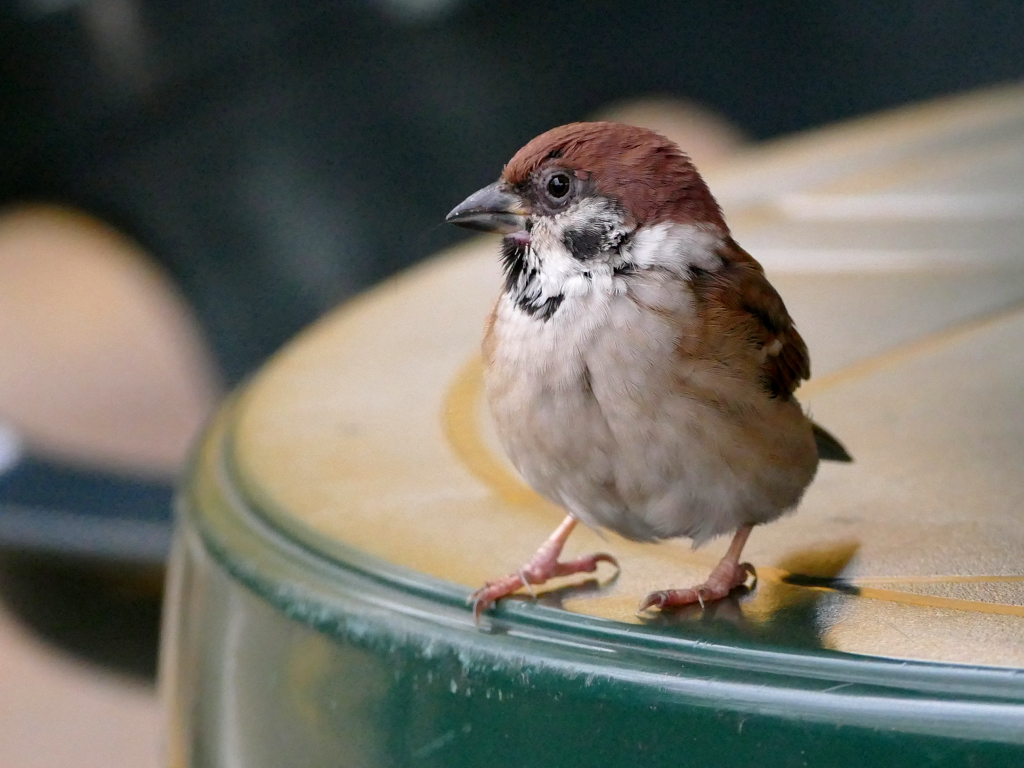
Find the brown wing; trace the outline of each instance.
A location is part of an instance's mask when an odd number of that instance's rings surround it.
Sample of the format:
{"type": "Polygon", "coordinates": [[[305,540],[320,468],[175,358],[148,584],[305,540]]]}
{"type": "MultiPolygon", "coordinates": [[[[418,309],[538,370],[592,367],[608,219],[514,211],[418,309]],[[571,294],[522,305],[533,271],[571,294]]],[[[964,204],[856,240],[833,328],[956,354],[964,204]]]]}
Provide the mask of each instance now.
{"type": "Polygon", "coordinates": [[[724,259],[724,267],[713,272],[700,272],[693,277],[694,291],[706,305],[717,309],[714,315],[723,315],[718,321],[740,333],[751,343],[763,350],[764,358],[762,366],[766,386],[772,394],[787,400],[803,380],[810,377],[810,361],[806,345],[796,328],[780,296],[768,281],[760,264],[729,238],[718,254],[724,259]]]}

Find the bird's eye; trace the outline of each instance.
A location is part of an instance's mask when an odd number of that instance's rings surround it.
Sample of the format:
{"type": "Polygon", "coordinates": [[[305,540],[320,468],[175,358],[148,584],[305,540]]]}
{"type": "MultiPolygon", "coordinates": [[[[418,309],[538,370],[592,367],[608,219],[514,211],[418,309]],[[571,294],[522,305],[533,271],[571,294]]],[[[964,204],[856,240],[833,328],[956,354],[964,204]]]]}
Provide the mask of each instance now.
{"type": "Polygon", "coordinates": [[[571,181],[568,175],[564,173],[557,173],[548,180],[546,187],[547,192],[552,199],[561,199],[570,191],[571,181]]]}

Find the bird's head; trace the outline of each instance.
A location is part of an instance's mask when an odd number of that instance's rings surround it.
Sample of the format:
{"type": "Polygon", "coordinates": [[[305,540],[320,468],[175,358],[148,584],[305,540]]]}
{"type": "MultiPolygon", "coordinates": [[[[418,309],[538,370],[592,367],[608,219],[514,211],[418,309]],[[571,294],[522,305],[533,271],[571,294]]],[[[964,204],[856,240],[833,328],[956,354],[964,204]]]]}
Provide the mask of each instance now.
{"type": "Polygon", "coordinates": [[[719,239],[729,235],[718,205],[689,158],[672,141],[648,129],[608,122],[566,124],[541,134],[518,151],[506,165],[498,181],[474,193],[449,213],[445,221],[467,228],[503,234],[509,247],[536,251],[542,260],[563,253],[583,268],[621,260],[623,251],[640,232],[664,232],[676,225],[719,239]]]}

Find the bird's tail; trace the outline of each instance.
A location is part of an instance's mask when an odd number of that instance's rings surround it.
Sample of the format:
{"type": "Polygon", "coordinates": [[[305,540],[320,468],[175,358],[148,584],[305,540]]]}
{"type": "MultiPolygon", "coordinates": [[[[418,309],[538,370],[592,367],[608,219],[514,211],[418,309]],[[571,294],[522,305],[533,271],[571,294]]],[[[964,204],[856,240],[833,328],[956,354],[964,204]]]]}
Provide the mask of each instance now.
{"type": "Polygon", "coordinates": [[[840,462],[853,462],[852,457],[841,443],[832,435],[822,427],[816,423],[812,422],[812,429],[817,449],[818,455],[821,460],[828,460],[840,462]]]}

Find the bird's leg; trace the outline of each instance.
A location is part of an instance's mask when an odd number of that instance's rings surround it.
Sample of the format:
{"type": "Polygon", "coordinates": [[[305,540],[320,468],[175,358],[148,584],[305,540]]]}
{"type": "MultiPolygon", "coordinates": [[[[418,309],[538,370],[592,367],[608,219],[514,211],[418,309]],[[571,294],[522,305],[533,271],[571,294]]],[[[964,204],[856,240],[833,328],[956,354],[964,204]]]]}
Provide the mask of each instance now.
{"type": "Polygon", "coordinates": [[[721,599],[727,596],[731,590],[746,583],[748,575],[756,578],[756,573],[751,563],[740,563],[739,558],[743,548],[752,530],[753,525],[745,525],[736,532],[727,552],[711,573],[704,583],[690,588],[657,591],[650,594],[642,601],[638,610],[642,611],[651,607],[663,609],[698,603],[703,607],[705,603],[721,599]]]}
{"type": "Polygon", "coordinates": [[[475,619],[498,599],[513,594],[521,587],[525,587],[533,593],[531,584],[541,584],[554,577],[595,571],[599,562],[608,562],[618,568],[617,559],[606,553],[598,553],[563,562],[558,561],[558,557],[577,522],[573,517],[567,516],[558,527],[525,564],[517,571],[504,577],[488,582],[469,597],[468,602],[473,605],[475,619]]]}

